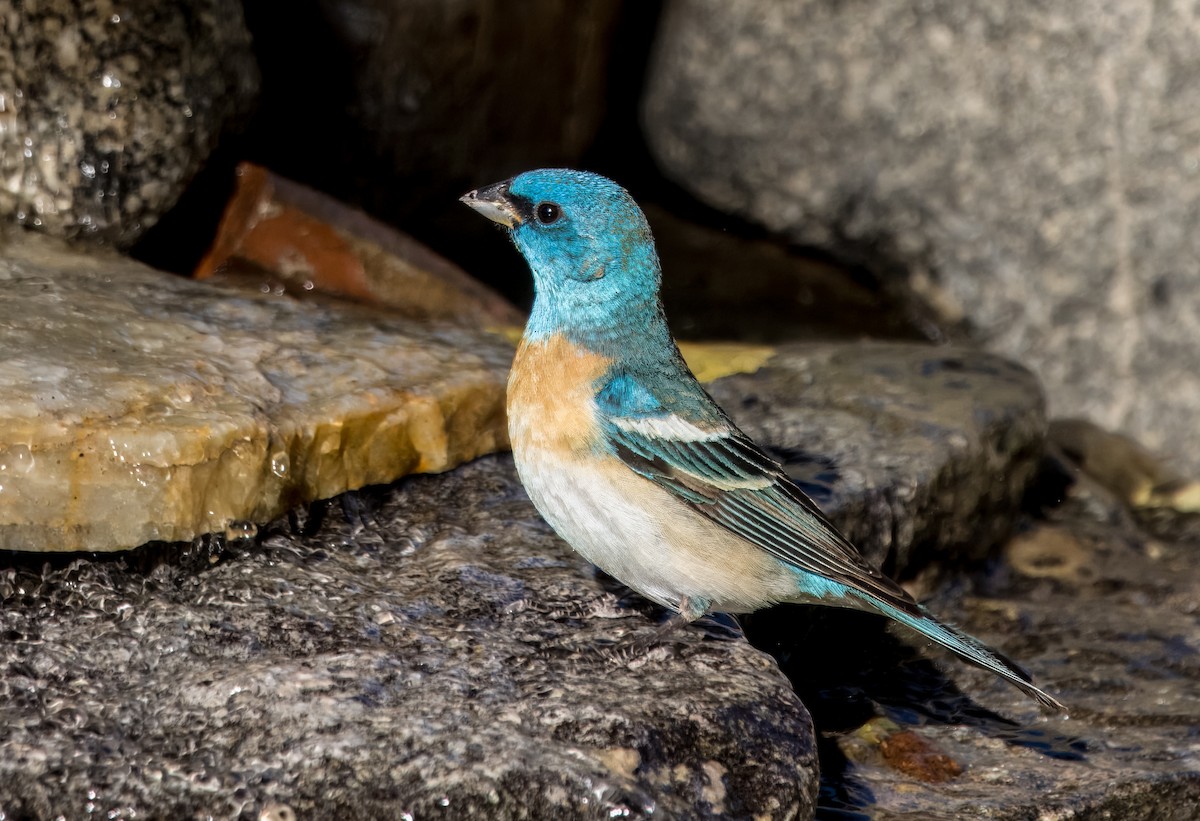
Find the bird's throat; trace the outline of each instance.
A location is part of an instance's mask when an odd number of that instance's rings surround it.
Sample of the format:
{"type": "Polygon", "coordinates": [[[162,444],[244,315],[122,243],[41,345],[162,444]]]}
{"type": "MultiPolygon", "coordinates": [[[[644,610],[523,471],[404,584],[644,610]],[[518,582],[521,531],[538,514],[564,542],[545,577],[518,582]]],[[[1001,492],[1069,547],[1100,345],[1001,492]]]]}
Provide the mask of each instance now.
{"type": "Polygon", "coordinates": [[[660,303],[656,298],[639,300],[630,298],[619,299],[621,306],[583,302],[568,306],[550,296],[539,293],[536,297],[526,328],[525,337],[530,340],[543,340],[557,335],[584,349],[619,360],[625,358],[635,349],[648,350],[673,349],[673,344],[660,303]]]}

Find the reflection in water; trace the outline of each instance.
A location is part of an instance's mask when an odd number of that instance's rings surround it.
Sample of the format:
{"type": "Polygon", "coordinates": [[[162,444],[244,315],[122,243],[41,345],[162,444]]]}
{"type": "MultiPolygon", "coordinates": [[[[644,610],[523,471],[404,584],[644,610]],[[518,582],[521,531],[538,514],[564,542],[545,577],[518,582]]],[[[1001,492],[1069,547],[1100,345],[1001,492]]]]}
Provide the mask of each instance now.
{"type": "Polygon", "coordinates": [[[857,779],[835,736],[852,731],[881,715],[903,726],[964,725],[1015,746],[1026,747],[1054,759],[1084,760],[1087,744],[1083,739],[1048,734],[1043,730],[1023,726],[976,703],[913,646],[888,631],[889,621],[881,616],[844,609],[784,605],[742,617],[742,625],[751,643],[774,656],[812,716],[817,733],[822,779],[818,817],[826,819],[858,819],[875,802],[871,790],[857,779]]]}

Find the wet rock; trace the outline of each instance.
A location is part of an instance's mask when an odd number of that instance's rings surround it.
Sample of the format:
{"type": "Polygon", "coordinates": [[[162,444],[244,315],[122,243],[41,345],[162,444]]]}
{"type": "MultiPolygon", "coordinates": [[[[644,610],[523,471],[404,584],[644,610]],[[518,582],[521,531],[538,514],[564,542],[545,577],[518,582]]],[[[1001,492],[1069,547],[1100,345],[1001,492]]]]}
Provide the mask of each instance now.
{"type": "Polygon", "coordinates": [[[868,722],[857,730],[854,737],[845,738],[842,742],[842,748],[858,763],[881,764],[920,782],[941,783],[959,777],[963,771],[961,764],[948,756],[925,737],[886,718],[878,718],[868,722]]]}
{"type": "Polygon", "coordinates": [[[215,147],[222,133],[245,117],[257,91],[258,75],[239,1],[205,0],[190,3],[142,2],[134,6],[86,0],[53,0],[49,2],[10,4],[0,19],[0,215],[58,236],[89,236],[127,247],[172,205],[215,147]]]}
{"type": "Polygon", "coordinates": [[[161,557],[140,568],[136,556],[0,568],[0,726],[0,811],[7,817],[159,817],[284,818],[425,818],[809,818],[817,779],[810,719],[771,659],[739,639],[708,639],[703,628],[686,629],[635,663],[620,663],[598,655],[597,649],[653,630],[656,622],[599,587],[583,561],[548,531],[526,499],[508,457],[490,457],[439,477],[415,477],[364,499],[366,510],[352,520],[330,515],[312,538],[273,528],[259,547],[161,557]]]}
{"type": "Polygon", "coordinates": [[[1186,474],[1200,470],[1192,417],[1200,402],[1200,324],[1190,299],[1200,285],[1195,267],[1180,263],[1200,256],[1200,157],[1197,123],[1177,112],[1200,108],[1200,87],[1186,80],[1200,71],[1200,37],[1191,10],[1126,0],[1097,0],[1071,13],[1039,4],[870,3],[675,0],[667,5],[644,107],[648,142],[668,175],[711,205],[746,216],[801,243],[821,247],[919,293],[949,323],[963,322],[991,349],[1029,365],[1045,382],[1053,415],[1085,416],[1111,429],[1125,429],[1154,451],[1168,454],[1186,474]]]}
{"type": "Polygon", "coordinates": [[[313,190],[279,177],[259,166],[244,162],[237,169],[238,188],[227,207],[213,245],[195,273],[202,280],[216,275],[224,281],[248,282],[264,290],[299,295],[316,290],[388,307],[414,318],[453,319],[476,326],[488,322],[498,325],[523,325],[524,317],[511,303],[409,236],[313,190]]]}
{"type": "MultiPolygon", "coordinates": [[[[897,681],[917,682],[917,669],[891,669],[854,683],[857,700],[869,701],[962,767],[962,773],[938,784],[919,777],[864,749],[862,733],[838,737],[836,746],[850,765],[836,766],[837,755],[822,757],[826,811],[900,819],[953,818],[1021,819],[1034,818],[1191,819],[1200,805],[1200,763],[1196,743],[1196,716],[1200,714],[1200,579],[1195,557],[1200,538],[1197,522],[1171,542],[1151,542],[1113,507],[1110,496],[1095,497],[1089,485],[1076,485],[1066,503],[1020,538],[1024,543],[1052,544],[1057,556],[1065,543],[1086,556],[1086,572],[1048,573],[1043,562],[1028,563],[1030,548],[1010,549],[992,574],[977,580],[976,595],[962,596],[960,585],[940,589],[929,606],[1028,666],[1043,684],[1067,705],[1071,717],[1036,718],[1031,704],[984,673],[958,666],[953,674],[965,691],[986,699],[988,706],[1019,721],[1008,721],[944,690],[897,700],[897,681]]],[[[824,717],[814,701],[809,704],[819,731],[824,717]]]]}
{"type": "Polygon", "coordinates": [[[760,371],[718,379],[707,390],[756,441],[769,448],[866,556],[898,576],[912,575],[934,556],[959,560],[984,559],[1008,534],[1026,487],[1037,469],[1046,425],[1040,385],[1028,371],[998,356],[968,349],[902,343],[872,344],[797,343],[781,347],[760,371]]]}
{"type": "Polygon", "coordinates": [[[177,541],[228,528],[241,521],[266,522],[294,505],[417,471],[439,471],[505,446],[504,384],[513,349],[502,337],[462,326],[418,322],[348,305],[305,302],[201,284],[160,273],[118,256],[82,255],[46,238],[21,231],[0,250],[0,349],[6,352],[0,367],[0,548],[45,551],[128,549],[152,540],[177,541]]]}

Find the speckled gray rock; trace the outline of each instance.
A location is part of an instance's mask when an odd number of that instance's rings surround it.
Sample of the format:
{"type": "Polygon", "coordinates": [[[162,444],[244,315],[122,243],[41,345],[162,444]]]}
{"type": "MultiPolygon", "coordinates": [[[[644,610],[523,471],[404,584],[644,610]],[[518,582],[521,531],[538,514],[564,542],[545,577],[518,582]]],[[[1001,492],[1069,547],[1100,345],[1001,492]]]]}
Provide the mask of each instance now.
{"type": "Polygon", "coordinates": [[[53,0],[35,3],[0,1],[0,216],[59,236],[94,236],[123,246],[131,243],[172,206],[218,142],[221,132],[246,114],[257,92],[258,75],[238,0],[149,1],[133,4],[103,0],[53,0]]]}
{"type": "Polygon", "coordinates": [[[1127,430],[1193,473],[1200,469],[1194,418],[1200,399],[1200,323],[1191,297],[1200,286],[1195,260],[1200,247],[1200,121],[1180,113],[1200,109],[1200,30],[1195,10],[1186,4],[1155,4],[1132,0],[1091,0],[1067,10],[1038,2],[976,4],[937,0],[916,6],[902,0],[869,3],[673,0],[667,6],[644,108],[649,143],[666,173],[709,203],[752,218],[803,243],[821,246],[915,288],[949,320],[964,319],[990,348],[1030,365],[1045,382],[1053,414],[1085,415],[1108,427],[1127,430]]]}
{"type": "Polygon", "coordinates": [[[654,629],[654,619],[624,607],[595,583],[586,564],[550,533],[524,497],[508,457],[491,457],[440,477],[416,477],[384,493],[377,509],[353,527],[331,516],[314,539],[273,532],[260,547],[162,559],[141,571],[128,559],[0,568],[0,812],[7,818],[258,818],[268,807],[304,818],[588,819],[606,817],[794,819],[811,816],[817,776],[810,718],[771,659],[740,640],[707,640],[703,630],[690,628],[631,665],[602,659],[594,649],[654,629]]]}
{"type": "Polygon", "coordinates": [[[969,349],[904,343],[874,344],[798,343],[784,346],[757,373],[728,376],[708,385],[709,392],[751,436],[771,450],[866,556],[898,575],[908,575],[934,555],[980,560],[1006,537],[1026,487],[1036,470],[1047,425],[1039,383],[1027,370],[995,355],[969,349]]]}

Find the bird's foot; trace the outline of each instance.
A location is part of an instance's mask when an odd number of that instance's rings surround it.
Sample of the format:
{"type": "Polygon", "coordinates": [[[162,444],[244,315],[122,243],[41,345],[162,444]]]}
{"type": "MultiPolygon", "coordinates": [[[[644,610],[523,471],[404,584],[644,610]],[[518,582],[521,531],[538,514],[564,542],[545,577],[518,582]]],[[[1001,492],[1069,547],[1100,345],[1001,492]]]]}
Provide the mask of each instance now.
{"type": "Polygon", "coordinates": [[[653,631],[639,635],[631,639],[609,647],[598,648],[598,653],[608,660],[619,663],[627,663],[639,658],[661,643],[672,634],[696,620],[700,616],[689,607],[685,599],[681,611],[656,627],[653,631]]]}
{"type": "Polygon", "coordinates": [[[530,598],[522,598],[512,602],[505,607],[505,612],[511,614],[529,611],[546,617],[552,620],[575,620],[599,617],[604,618],[622,617],[629,613],[619,606],[619,599],[610,593],[602,593],[588,600],[548,604],[542,600],[530,598]]]}

